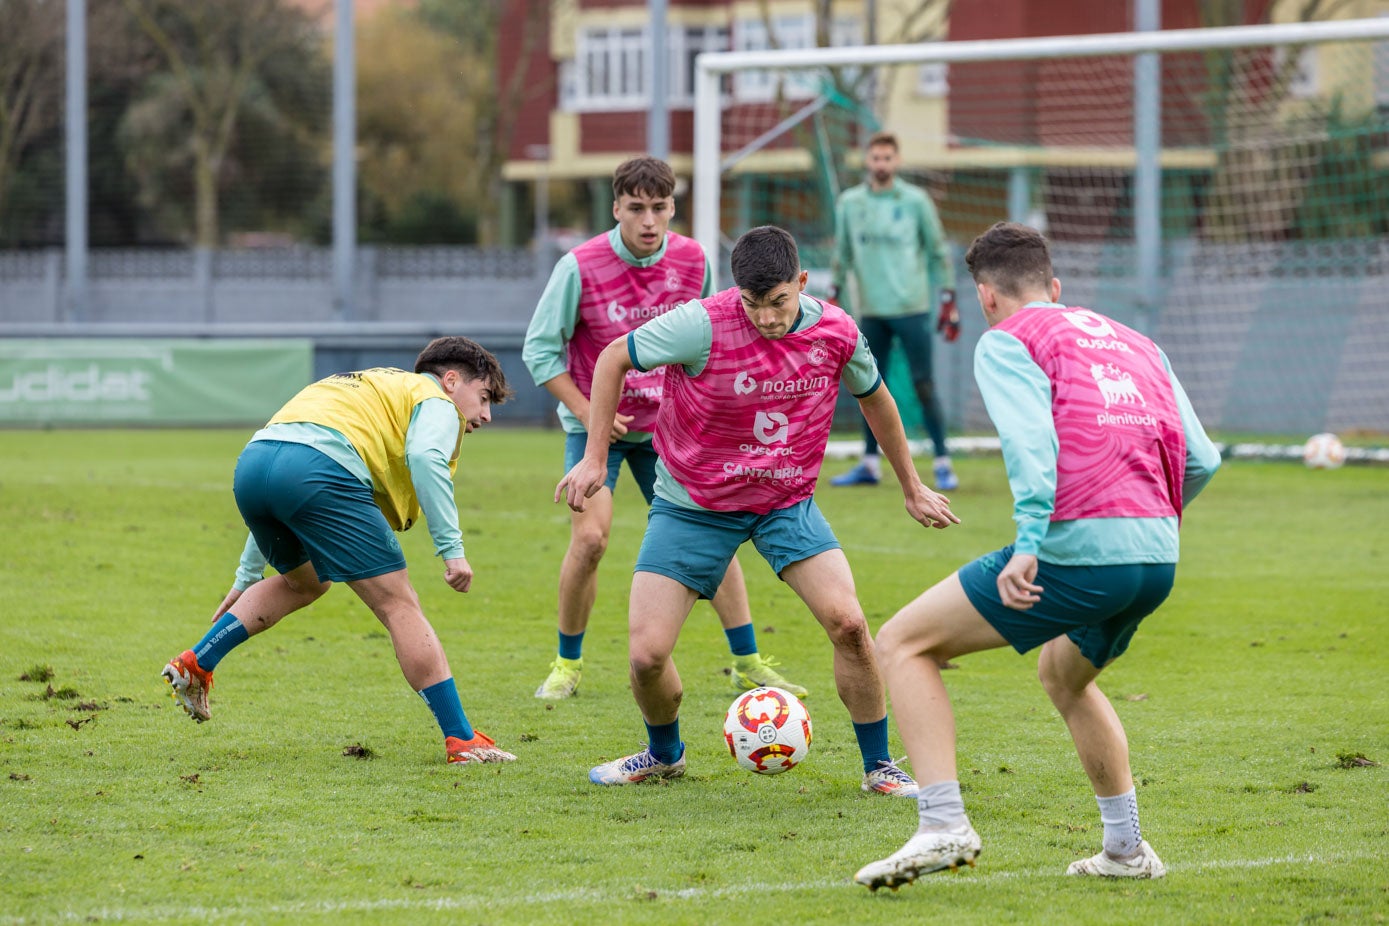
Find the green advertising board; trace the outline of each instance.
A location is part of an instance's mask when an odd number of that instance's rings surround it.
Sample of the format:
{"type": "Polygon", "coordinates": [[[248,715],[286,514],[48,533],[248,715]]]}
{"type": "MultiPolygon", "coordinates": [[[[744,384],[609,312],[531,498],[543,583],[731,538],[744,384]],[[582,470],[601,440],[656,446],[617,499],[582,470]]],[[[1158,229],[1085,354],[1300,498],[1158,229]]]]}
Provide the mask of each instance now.
{"type": "Polygon", "coordinates": [[[182,426],[262,424],[313,377],[313,345],[308,339],[111,339],[0,340],[0,426],[25,425],[56,426],[115,425],[182,426]]]}

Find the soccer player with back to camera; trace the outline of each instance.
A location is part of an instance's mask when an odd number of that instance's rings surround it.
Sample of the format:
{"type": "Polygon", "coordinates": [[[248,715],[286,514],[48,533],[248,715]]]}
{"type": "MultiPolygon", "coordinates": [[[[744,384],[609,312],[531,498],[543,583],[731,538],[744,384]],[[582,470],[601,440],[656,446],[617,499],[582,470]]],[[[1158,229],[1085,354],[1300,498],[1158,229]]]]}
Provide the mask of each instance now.
{"type": "Polygon", "coordinates": [[[1094,683],[1104,667],[1124,652],[1140,622],[1162,604],[1174,583],[1180,515],[1217,470],[1221,461],[1163,352],[1148,338],[1093,310],[1062,306],[1047,243],[1037,230],[1000,222],[975,239],[966,257],[988,326],[975,353],[975,378],[998,433],[1014,498],[1015,542],[962,567],[903,608],[879,630],[876,643],[904,743],[920,782],[918,830],[898,852],[861,868],[855,880],[873,889],[909,883],[922,874],[973,862],[982,845],[964,810],[957,773],[955,724],[939,665],[965,654],[1008,645],[1021,653],[1041,645],[1038,677],[1065,722],[1098,802],[1103,826],[1103,851],[1070,864],[1067,875],[1160,878],[1166,869],[1141,833],[1125,732],[1114,708],[1094,683]]]}
{"type": "MultiPolygon", "coordinates": [[[[630,592],[629,649],[632,689],[646,725],[649,745],[641,752],[592,768],[589,780],[606,786],[682,776],[686,764],[678,717],[683,688],[671,656],[684,620],[699,597],[712,597],[736,549],[748,539],[818,619],[833,644],[836,688],[852,719],[863,762],[865,791],[913,797],[916,784],[890,757],[884,688],[847,559],[813,497],[841,380],[853,390],[900,480],[908,513],[921,524],[941,528],[958,521],[945,498],[924,486],[916,472],[898,412],[852,319],[841,310],[802,294],[806,281],[793,238],[782,229],[763,225],[740,236],[730,259],[735,287],[680,306],[605,346],[595,367],[590,421],[607,423],[615,418],[626,372],[665,366],[665,389],[654,436],[658,453],[655,493],[630,592]]],[[[590,431],[584,455],[557,486],[555,495],[580,512],[606,484],[608,447],[605,429],[590,431]]]]}
{"type": "MultiPolygon", "coordinates": [[[[668,231],[675,212],[675,176],[666,161],[640,156],[621,163],[612,179],[614,228],[585,242],[559,259],[530,323],[522,355],[534,379],[556,397],[566,438],[564,468],[567,472],[583,455],[590,419],[590,392],[596,358],[608,343],[679,304],[709,294],[710,273],[705,252],[695,240],[668,231]]],[[[560,568],[558,602],[558,653],[535,697],[548,700],[568,699],[576,690],[583,674],[582,645],[596,597],[598,567],[607,547],[613,519],[613,492],[624,461],[649,505],[652,499],[657,462],[651,436],[662,395],[663,371],[652,369],[628,373],[616,418],[601,429],[608,446],[606,481],[583,509],[571,512],[571,539],[560,568]]],[[[784,678],[774,667],[776,661],[759,653],[741,566],[735,556],[712,601],[733,655],[731,682],[737,690],[773,685],[805,698],[808,690],[784,678]]]]}
{"type": "Polygon", "coordinates": [[[444,336],[429,343],[415,360],[414,373],[389,367],[332,375],[301,390],[256,433],[238,458],[233,483],[235,501],[250,531],[233,586],[213,616],[213,626],[193,648],[170,660],[162,671],[177,701],[198,723],[208,720],[213,671],[230,650],[324,595],[335,580],[346,583],[387,629],[405,680],[423,697],[442,730],[448,764],[514,760],[467,720],[443,649],[408,578],[404,556],[393,531],[409,529],[423,514],[444,568],[443,580],[458,593],[470,590],[474,573],[465,556],[452,483],[464,435],[491,421],[491,405],[503,403],[512,394],[497,358],[469,338],[444,336]],[[267,561],[279,574],[263,579],[267,561]]]}
{"type": "MultiPolygon", "coordinates": [[[[902,161],[896,136],[879,131],[870,138],[865,158],[867,181],[844,191],[836,201],[833,281],[829,298],[851,308],[883,375],[888,375],[894,340],[901,343],[934,452],[933,471],[936,488],[949,493],[959,486],[948,452],[943,416],[934,387],[930,323],[933,299],[937,309],[937,329],[947,342],[954,342],[961,333],[950,250],[933,202],[926,191],[896,176],[902,161]],[[849,300],[852,277],[854,297],[849,300]]],[[[864,424],[865,452],[859,465],[831,479],[833,486],[876,485],[881,476],[877,440],[864,424]]]]}

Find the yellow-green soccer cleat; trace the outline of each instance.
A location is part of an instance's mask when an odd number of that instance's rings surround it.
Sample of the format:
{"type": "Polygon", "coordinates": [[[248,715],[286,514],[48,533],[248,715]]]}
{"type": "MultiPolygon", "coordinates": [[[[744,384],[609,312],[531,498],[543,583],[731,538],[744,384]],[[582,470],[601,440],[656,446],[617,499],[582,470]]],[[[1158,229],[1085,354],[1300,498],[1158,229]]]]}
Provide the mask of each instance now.
{"type": "Polygon", "coordinates": [[[582,659],[568,659],[558,656],[551,665],[551,671],[545,680],[535,693],[536,698],[547,700],[560,700],[568,698],[575,693],[581,679],[583,663],[582,659]]]}
{"type": "Polygon", "coordinates": [[[774,658],[757,653],[745,656],[735,656],[731,674],[732,687],[736,690],[750,690],[760,687],[772,687],[782,689],[804,700],[808,695],[807,689],[788,680],[774,669],[779,664],[774,658]]]}

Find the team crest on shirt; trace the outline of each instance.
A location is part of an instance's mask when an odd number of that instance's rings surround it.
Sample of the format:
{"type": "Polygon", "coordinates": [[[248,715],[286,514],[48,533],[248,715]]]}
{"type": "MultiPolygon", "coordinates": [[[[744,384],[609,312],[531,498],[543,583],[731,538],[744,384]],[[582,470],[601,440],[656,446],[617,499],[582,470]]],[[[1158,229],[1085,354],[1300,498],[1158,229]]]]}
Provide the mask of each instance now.
{"type": "Polygon", "coordinates": [[[1103,397],[1106,410],[1115,404],[1127,405],[1137,403],[1146,407],[1146,402],[1133,380],[1131,375],[1112,363],[1108,364],[1092,363],[1091,373],[1103,397]]]}
{"type": "Polygon", "coordinates": [[[829,352],[823,339],[817,339],[811,346],[808,352],[808,358],[811,363],[817,365],[824,363],[829,357],[829,352]]]}
{"type": "Polygon", "coordinates": [[[667,271],[665,283],[666,291],[675,292],[681,287],[681,280],[677,271],[673,268],[667,271]]]}

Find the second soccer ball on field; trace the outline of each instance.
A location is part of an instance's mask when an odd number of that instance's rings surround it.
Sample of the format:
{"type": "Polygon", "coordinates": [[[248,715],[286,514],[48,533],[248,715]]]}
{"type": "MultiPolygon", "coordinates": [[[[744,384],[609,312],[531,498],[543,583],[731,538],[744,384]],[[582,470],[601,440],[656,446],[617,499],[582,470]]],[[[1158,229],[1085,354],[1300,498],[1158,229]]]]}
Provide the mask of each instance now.
{"type": "Polygon", "coordinates": [[[1308,438],[1303,449],[1303,457],[1305,465],[1312,469],[1337,469],[1345,462],[1345,448],[1337,436],[1331,433],[1320,433],[1308,438]]]}
{"type": "Polygon", "coordinates": [[[730,753],[742,768],[763,775],[778,774],[794,767],[806,757],[812,737],[811,721],[803,702],[788,692],[779,688],[759,687],[739,695],[727,711],[724,728],[725,737],[730,753]]]}

